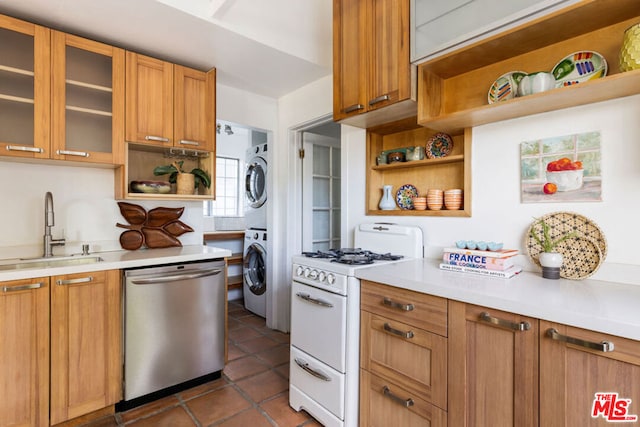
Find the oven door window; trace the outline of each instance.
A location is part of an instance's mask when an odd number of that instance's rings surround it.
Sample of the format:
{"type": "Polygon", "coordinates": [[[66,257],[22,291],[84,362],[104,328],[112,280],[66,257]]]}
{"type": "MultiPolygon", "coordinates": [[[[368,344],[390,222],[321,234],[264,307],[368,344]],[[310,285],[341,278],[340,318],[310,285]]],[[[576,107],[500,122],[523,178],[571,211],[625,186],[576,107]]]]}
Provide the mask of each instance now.
{"type": "Polygon", "coordinates": [[[244,266],[243,270],[245,283],[253,294],[258,295],[264,294],[266,290],[266,253],[263,247],[257,243],[253,243],[247,250],[246,254],[244,257],[244,266]]]}
{"type": "Polygon", "coordinates": [[[293,281],[292,287],[291,330],[291,344],[309,354],[342,373],[345,373],[346,357],[347,297],[328,292],[293,281]]]}
{"type": "Polygon", "coordinates": [[[265,160],[260,157],[254,157],[248,165],[245,176],[245,194],[249,205],[253,208],[259,208],[264,204],[267,198],[266,185],[266,175],[267,165],[265,160]]]}

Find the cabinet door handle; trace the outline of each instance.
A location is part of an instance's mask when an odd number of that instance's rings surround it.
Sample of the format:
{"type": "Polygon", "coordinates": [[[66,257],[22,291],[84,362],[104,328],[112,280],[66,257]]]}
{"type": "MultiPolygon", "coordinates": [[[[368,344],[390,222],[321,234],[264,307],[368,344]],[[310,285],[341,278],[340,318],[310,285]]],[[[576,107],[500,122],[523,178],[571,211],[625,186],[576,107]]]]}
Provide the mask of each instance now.
{"type": "Polygon", "coordinates": [[[487,312],[482,312],[479,316],[479,320],[486,322],[490,324],[509,329],[516,331],[528,331],[531,327],[530,323],[525,321],[521,322],[513,322],[497,318],[492,316],[487,312]]]}
{"type": "Polygon", "coordinates": [[[4,293],[22,291],[27,290],[31,290],[41,288],[44,286],[44,283],[40,282],[36,283],[30,284],[27,285],[13,286],[6,286],[0,287],[0,290],[4,293]]]}
{"type": "Polygon", "coordinates": [[[83,283],[88,283],[93,281],[93,277],[92,276],[88,276],[88,277],[79,278],[75,279],[59,280],[56,281],[57,285],[67,285],[83,283]]]}
{"type": "Polygon", "coordinates": [[[7,145],[6,148],[7,151],[21,151],[25,152],[42,153],[44,152],[44,149],[36,147],[22,146],[7,145]]]}
{"type": "Polygon", "coordinates": [[[411,331],[402,331],[394,328],[388,323],[384,323],[383,329],[387,332],[401,337],[406,339],[410,339],[414,337],[414,333],[411,331]]]}
{"type": "Polygon", "coordinates": [[[145,140],[150,141],[171,142],[170,141],[170,139],[165,137],[155,136],[151,135],[147,135],[146,137],[145,135],[145,140]]]}
{"type": "Polygon", "coordinates": [[[364,106],[361,104],[355,104],[348,107],[347,106],[344,110],[343,109],[344,113],[349,113],[360,110],[364,109],[364,106]]]}
{"type": "Polygon", "coordinates": [[[593,342],[580,339],[560,334],[555,328],[551,328],[546,331],[546,335],[552,339],[557,341],[564,342],[575,345],[598,351],[605,352],[613,352],[615,347],[613,342],[605,341],[597,342],[593,342]]]}
{"type": "Polygon", "coordinates": [[[320,299],[312,298],[309,294],[299,293],[301,292],[295,294],[299,297],[299,298],[311,303],[325,307],[332,308],[333,306],[334,305],[326,301],[320,299]]]}
{"type": "Polygon", "coordinates": [[[76,151],[64,150],[58,150],[57,149],[56,154],[61,155],[67,155],[83,157],[88,157],[91,155],[87,152],[76,151]]]}
{"type": "Polygon", "coordinates": [[[385,297],[383,299],[383,304],[392,308],[393,308],[404,311],[411,311],[415,308],[413,304],[409,303],[405,304],[393,301],[389,298],[385,297]]]}
{"type": "Polygon", "coordinates": [[[370,100],[369,103],[370,106],[372,106],[378,103],[389,100],[390,98],[391,97],[387,94],[385,94],[380,96],[379,96],[370,100]]]}
{"type": "Polygon", "coordinates": [[[199,146],[200,146],[200,142],[188,140],[179,140],[178,143],[182,145],[199,146]]]}
{"type": "Polygon", "coordinates": [[[384,385],[382,390],[384,395],[391,399],[393,401],[407,408],[408,408],[414,405],[414,401],[410,398],[404,399],[396,395],[392,392],[391,391],[388,386],[384,385]]]}
{"type": "Polygon", "coordinates": [[[320,372],[311,368],[308,363],[301,359],[297,358],[295,358],[295,360],[296,364],[302,368],[303,370],[311,375],[324,381],[330,382],[331,378],[320,372]]]}

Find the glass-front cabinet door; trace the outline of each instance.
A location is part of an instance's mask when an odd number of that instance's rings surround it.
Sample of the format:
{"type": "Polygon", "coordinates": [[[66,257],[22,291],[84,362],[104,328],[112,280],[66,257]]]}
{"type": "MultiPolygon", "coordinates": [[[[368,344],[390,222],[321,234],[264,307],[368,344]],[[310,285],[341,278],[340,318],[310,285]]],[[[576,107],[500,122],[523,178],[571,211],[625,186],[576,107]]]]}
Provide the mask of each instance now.
{"type": "Polygon", "coordinates": [[[125,53],[122,49],[53,30],[52,35],[53,92],[52,103],[52,158],[65,160],[84,161],[95,163],[124,164],[124,83],[125,53]]]}
{"type": "Polygon", "coordinates": [[[50,124],[50,30],[27,22],[0,15],[0,156],[13,156],[31,158],[49,158],[50,124]]]}

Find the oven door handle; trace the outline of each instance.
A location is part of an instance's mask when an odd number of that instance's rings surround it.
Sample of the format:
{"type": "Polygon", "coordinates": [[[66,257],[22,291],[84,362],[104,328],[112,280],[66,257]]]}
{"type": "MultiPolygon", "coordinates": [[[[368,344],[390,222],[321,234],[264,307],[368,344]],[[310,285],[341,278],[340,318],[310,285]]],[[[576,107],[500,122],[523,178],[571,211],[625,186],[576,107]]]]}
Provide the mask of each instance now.
{"type": "Polygon", "coordinates": [[[334,305],[326,301],[319,299],[313,298],[308,294],[306,294],[299,292],[295,294],[297,295],[296,296],[306,301],[323,307],[332,308],[334,305]]]}
{"type": "Polygon", "coordinates": [[[331,381],[331,378],[322,373],[311,368],[308,363],[301,359],[295,357],[295,361],[298,366],[299,366],[305,371],[315,377],[327,382],[331,381]]]}

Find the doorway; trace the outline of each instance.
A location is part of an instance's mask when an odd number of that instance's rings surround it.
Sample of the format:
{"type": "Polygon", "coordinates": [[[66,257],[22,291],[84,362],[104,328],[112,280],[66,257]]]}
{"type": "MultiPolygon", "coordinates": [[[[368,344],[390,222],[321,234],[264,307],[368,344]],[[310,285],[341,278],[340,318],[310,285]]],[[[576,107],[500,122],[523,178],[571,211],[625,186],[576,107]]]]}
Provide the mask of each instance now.
{"type": "Polygon", "coordinates": [[[302,251],[310,251],[326,250],[340,247],[341,221],[341,168],[340,125],[330,120],[300,131],[301,146],[300,155],[302,166],[302,251]]]}

